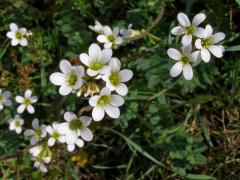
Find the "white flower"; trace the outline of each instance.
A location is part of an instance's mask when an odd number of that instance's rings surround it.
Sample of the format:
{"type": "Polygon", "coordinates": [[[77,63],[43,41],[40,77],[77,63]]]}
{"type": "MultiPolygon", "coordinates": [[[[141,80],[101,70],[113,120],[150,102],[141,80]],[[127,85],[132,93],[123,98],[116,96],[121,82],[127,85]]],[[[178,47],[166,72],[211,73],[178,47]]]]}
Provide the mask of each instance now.
{"type": "Polygon", "coordinates": [[[215,56],[215,57],[220,58],[223,56],[223,52],[225,51],[224,47],[221,45],[215,45],[224,39],[225,38],[225,34],[221,32],[220,32],[213,34],[213,30],[211,26],[209,25],[207,25],[204,31],[204,34],[203,39],[198,39],[195,41],[195,45],[197,49],[200,49],[201,57],[204,62],[209,62],[211,57],[210,52],[215,56]]]}
{"type": "Polygon", "coordinates": [[[27,46],[27,40],[24,36],[26,35],[27,31],[27,29],[25,28],[21,28],[19,29],[17,25],[15,23],[11,23],[10,26],[10,30],[12,30],[7,33],[7,37],[11,39],[11,42],[12,46],[15,46],[19,44],[22,46],[27,46]]]}
{"type": "Polygon", "coordinates": [[[1,88],[0,90],[0,111],[5,107],[3,106],[7,106],[7,107],[12,105],[11,99],[10,101],[9,99],[10,95],[11,97],[11,92],[7,91],[3,92],[1,88]]]}
{"type": "Polygon", "coordinates": [[[31,145],[35,145],[40,139],[41,138],[45,137],[46,135],[46,126],[44,125],[39,126],[39,122],[38,119],[34,119],[32,122],[32,125],[33,129],[28,129],[24,131],[24,135],[27,136],[31,136],[30,143],[31,145]]]}
{"type": "Polygon", "coordinates": [[[171,31],[172,34],[176,35],[180,35],[184,34],[184,36],[182,38],[182,43],[183,45],[187,45],[191,44],[192,40],[192,37],[195,36],[199,38],[201,38],[203,37],[204,29],[199,27],[198,26],[206,19],[206,15],[202,13],[200,13],[194,16],[192,23],[189,20],[189,19],[186,14],[182,13],[178,13],[177,18],[180,24],[180,26],[178,26],[174,27],[171,31]]]}
{"type": "Polygon", "coordinates": [[[35,160],[34,167],[37,168],[42,172],[46,173],[47,172],[47,168],[46,168],[45,164],[47,164],[51,161],[51,157],[37,158],[39,157],[35,158],[34,156],[33,160],[35,160]]]}
{"type": "Polygon", "coordinates": [[[43,148],[43,146],[42,145],[39,145],[35,146],[29,149],[29,153],[34,157],[36,157],[42,152],[43,148]]]}
{"type": "Polygon", "coordinates": [[[123,38],[126,38],[131,36],[133,31],[132,28],[132,24],[129,24],[127,29],[124,28],[120,29],[120,33],[123,38]]]}
{"type": "Polygon", "coordinates": [[[110,49],[105,49],[101,50],[101,49],[97,44],[93,43],[89,48],[88,53],[90,54],[82,53],[79,57],[81,62],[88,67],[87,72],[88,75],[91,76],[95,76],[99,74],[106,74],[108,70],[108,68],[107,64],[111,58],[112,56],[112,50],[110,49]]]}
{"type": "Polygon", "coordinates": [[[32,104],[37,102],[38,98],[36,96],[32,96],[32,91],[30,90],[26,90],[24,96],[25,97],[20,96],[16,96],[15,98],[16,102],[20,103],[21,105],[17,108],[17,112],[20,114],[24,112],[25,110],[26,108],[27,110],[30,114],[33,114],[35,111],[34,106],[33,108],[32,104]]]}
{"type": "Polygon", "coordinates": [[[9,121],[9,129],[11,130],[15,130],[16,133],[19,134],[22,132],[22,125],[24,124],[24,120],[22,119],[21,118],[19,115],[15,115],[15,117],[9,121]]]}
{"type": "Polygon", "coordinates": [[[182,70],[183,71],[183,75],[186,80],[191,80],[193,76],[193,71],[191,65],[191,63],[197,61],[199,52],[195,52],[191,53],[192,50],[192,46],[190,45],[186,46],[183,46],[182,49],[182,53],[181,53],[177,50],[173,48],[169,48],[167,52],[168,56],[172,59],[178,61],[175,65],[173,65],[170,71],[170,75],[173,77],[176,77],[181,74],[182,70]]]}
{"type": "Polygon", "coordinates": [[[63,73],[57,72],[53,73],[50,77],[50,81],[55,85],[60,86],[59,91],[60,94],[64,96],[70,94],[73,90],[77,90],[78,89],[82,86],[83,82],[82,77],[84,73],[84,70],[83,66],[73,66],[66,60],[61,60],[60,63],[60,69],[62,72],[63,73]]]}
{"type": "Polygon", "coordinates": [[[97,33],[102,34],[104,33],[104,29],[103,31],[104,28],[102,24],[98,21],[95,21],[95,25],[93,26],[90,25],[88,26],[89,28],[97,33]]]}
{"type": "Polygon", "coordinates": [[[109,72],[102,78],[106,81],[106,87],[107,87],[112,91],[114,91],[115,90],[119,95],[124,96],[128,93],[128,89],[126,85],[122,82],[126,82],[128,81],[132,78],[133,74],[134,73],[130,70],[126,69],[120,70],[121,65],[120,61],[116,58],[112,58],[109,64],[110,70],[109,68],[109,72]]]}
{"type": "Polygon", "coordinates": [[[123,105],[124,104],[124,100],[121,96],[117,95],[111,95],[111,92],[109,88],[106,87],[101,90],[100,95],[96,95],[90,98],[89,100],[89,104],[93,107],[94,107],[92,113],[93,120],[98,121],[102,120],[104,118],[105,112],[112,118],[117,118],[120,116],[120,112],[119,107],[123,105]]]}
{"type": "Polygon", "coordinates": [[[51,125],[53,126],[47,126],[46,129],[47,132],[50,136],[48,140],[48,146],[53,146],[55,144],[56,140],[61,143],[64,143],[65,141],[65,136],[61,134],[58,132],[58,128],[60,124],[59,124],[56,122],[55,122],[51,125]]]}
{"type": "Polygon", "coordinates": [[[104,43],[104,47],[107,48],[112,48],[113,45],[119,45],[123,43],[123,41],[122,37],[119,36],[119,28],[117,27],[112,30],[109,26],[104,26],[103,31],[104,29],[104,34],[98,35],[97,37],[97,41],[101,42],[99,43],[104,43]]]}
{"type": "Polygon", "coordinates": [[[93,139],[93,135],[91,131],[88,127],[89,126],[91,122],[91,118],[87,116],[82,116],[78,118],[74,113],[70,112],[65,112],[64,115],[64,119],[68,122],[61,123],[58,128],[59,133],[65,135],[66,137],[66,142],[68,146],[68,151],[73,151],[75,148],[75,144],[79,146],[79,147],[83,147],[84,145],[84,144],[83,140],[87,141],[91,141],[93,139]],[[81,140],[79,137],[79,136],[82,138],[81,140]]]}

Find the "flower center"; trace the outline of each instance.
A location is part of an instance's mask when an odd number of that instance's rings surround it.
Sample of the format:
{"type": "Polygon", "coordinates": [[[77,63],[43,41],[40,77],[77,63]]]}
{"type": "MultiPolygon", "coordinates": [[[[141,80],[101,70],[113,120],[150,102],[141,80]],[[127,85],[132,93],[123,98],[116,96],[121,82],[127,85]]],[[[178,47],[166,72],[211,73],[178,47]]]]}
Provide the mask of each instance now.
{"type": "Polygon", "coordinates": [[[22,38],[22,34],[20,32],[16,32],[16,38],[19,40],[23,39],[22,38]]]}
{"type": "Polygon", "coordinates": [[[39,137],[41,134],[42,133],[40,129],[35,129],[34,134],[35,136],[39,137]]]}
{"type": "Polygon", "coordinates": [[[110,102],[111,98],[112,97],[107,95],[104,95],[100,96],[100,97],[97,102],[98,105],[101,106],[105,104],[108,104],[110,102]]]}
{"type": "Polygon", "coordinates": [[[120,81],[120,77],[118,73],[113,71],[112,71],[109,77],[109,80],[112,85],[117,86],[118,85],[120,81]]]}
{"type": "Polygon", "coordinates": [[[20,124],[19,120],[16,120],[15,123],[15,127],[20,127],[20,124]]]}
{"type": "Polygon", "coordinates": [[[191,26],[185,28],[187,29],[185,30],[187,35],[192,35],[195,31],[195,27],[191,26]]]}
{"type": "Polygon", "coordinates": [[[93,60],[91,64],[90,65],[90,69],[91,69],[96,71],[100,69],[105,65],[102,63],[98,60],[93,60]]]}
{"type": "Polygon", "coordinates": [[[30,99],[26,98],[25,97],[23,104],[27,106],[30,104],[30,99]]]}
{"type": "Polygon", "coordinates": [[[201,41],[201,45],[205,48],[206,48],[213,43],[211,41],[210,39],[204,39],[201,41]]]}
{"type": "Polygon", "coordinates": [[[74,119],[70,121],[69,124],[69,129],[74,131],[77,130],[82,129],[83,128],[83,124],[81,120],[79,119],[74,119]]]}
{"type": "Polygon", "coordinates": [[[108,41],[113,43],[115,41],[116,37],[114,35],[110,35],[109,37],[108,35],[108,41]]]}
{"type": "Polygon", "coordinates": [[[190,60],[188,56],[184,55],[180,58],[180,62],[183,64],[189,64],[190,62],[190,60]]]}
{"type": "Polygon", "coordinates": [[[54,131],[52,135],[53,138],[58,139],[60,136],[60,134],[56,131],[54,131]]]}
{"type": "Polygon", "coordinates": [[[69,86],[74,86],[76,83],[78,79],[78,78],[77,74],[73,71],[68,74],[67,83],[69,86]]]}

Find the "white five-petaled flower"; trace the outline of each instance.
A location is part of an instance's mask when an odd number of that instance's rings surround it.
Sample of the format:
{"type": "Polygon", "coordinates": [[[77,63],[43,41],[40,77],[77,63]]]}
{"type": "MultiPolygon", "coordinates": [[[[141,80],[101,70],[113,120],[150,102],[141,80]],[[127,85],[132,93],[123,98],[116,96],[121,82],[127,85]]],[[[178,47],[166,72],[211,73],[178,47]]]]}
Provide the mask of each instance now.
{"type": "Polygon", "coordinates": [[[124,104],[124,100],[121,96],[117,95],[111,95],[111,92],[109,88],[106,87],[101,90],[100,95],[96,95],[90,98],[89,100],[89,104],[93,107],[92,116],[94,121],[99,121],[103,119],[105,114],[105,112],[112,118],[116,119],[117,118],[120,116],[120,112],[119,107],[123,105],[124,104]]]}
{"type": "Polygon", "coordinates": [[[180,75],[183,70],[183,75],[186,80],[191,80],[193,76],[193,71],[191,65],[191,63],[197,61],[199,53],[197,51],[192,53],[192,46],[190,45],[186,46],[183,46],[182,49],[182,53],[181,53],[177,50],[173,48],[169,48],[167,52],[168,56],[172,59],[178,61],[175,65],[174,64],[170,70],[170,74],[172,77],[176,77],[180,75]]]}
{"type": "Polygon", "coordinates": [[[79,146],[79,147],[83,147],[84,145],[84,144],[83,140],[87,141],[91,141],[93,139],[93,135],[91,131],[88,127],[89,126],[91,122],[91,118],[87,116],[82,116],[78,118],[74,113],[70,112],[65,112],[64,115],[64,119],[68,122],[61,123],[58,128],[59,133],[60,133],[66,136],[66,142],[68,146],[68,151],[73,151],[75,148],[75,144],[79,146]],[[78,138],[81,137],[82,139],[78,138]]]}
{"type": "Polygon", "coordinates": [[[104,47],[107,48],[112,48],[113,45],[119,45],[123,43],[123,41],[122,37],[119,36],[119,29],[120,28],[116,27],[112,30],[109,26],[104,26],[103,28],[104,34],[101,34],[97,36],[97,41],[101,42],[99,43],[104,43],[104,47]]]}
{"type": "Polygon", "coordinates": [[[191,44],[192,40],[192,37],[195,36],[199,38],[201,38],[203,37],[204,29],[200,27],[198,27],[200,23],[201,24],[206,18],[206,15],[202,13],[195,15],[191,23],[190,21],[186,14],[182,13],[178,13],[177,18],[180,24],[180,26],[178,26],[174,27],[171,31],[172,34],[176,35],[180,35],[184,34],[184,35],[181,40],[183,45],[187,45],[191,44]]]}
{"type": "Polygon", "coordinates": [[[47,171],[47,169],[45,165],[46,164],[50,163],[51,159],[51,157],[45,157],[40,159],[37,157],[35,158],[34,156],[33,160],[35,160],[34,167],[37,168],[42,172],[46,173],[47,171]]]}
{"type": "Polygon", "coordinates": [[[107,64],[111,58],[112,56],[112,50],[110,49],[105,49],[101,50],[101,49],[97,44],[93,43],[89,48],[88,52],[88,56],[86,53],[79,54],[81,55],[79,57],[81,62],[88,67],[87,72],[88,75],[91,76],[95,76],[99,74],[106,74],[108,70],[108,68],[107,64]]]}
{"type": "Polygon", "coordinates": [[[24,124],[24,120],[22,119],[21,118],[19,115],[15,115],[15,117],[9,121],[9,129],[13,131],[13,130],[18,134],[20,134],[22,131],[22,125],[24,124]]]}
{"type": "Polygon", "coordinates": [[[37,102],[38,98],[36,96],[32,96],[32,91],[28,89],[28,90],[25,91],[24,97],[20,96],[16,96],[15,98],[16,102],[20,103],[21,105],[17,108],[17,112],[20,114],[24,112],[26,108],[27,110],[30,114],[33,114],[35,111],[34,106],[33,108],[32,104],[37,102]]]}
{"type": "Polygon", "coordinates": [[[70,94],[73,90],[77,90],[78,89],[82,86],[83,82],[82,77],[84,73],[84,69],[83,66],[72,66],[69,61],[65,60],[61,60],[60,63],[60,69],[62,72],[63,73],[57,72],[53,73],[50,77],[50,81],[55,85],[60,86],[59,91],[60,94],[64,96],[70,94]]]}
{"type": "Polygon", "coordinates": [[[133,32],[132,28],[132,24],[129,24],[127,29],[124,28],[120,29],[120,33],[123,38],[126,38],[131,36],[132,34],[132,30],[133,32]]]}
{"type": "Polygon", "coordinates": [[[212,53],[215,57],[220,58],[223,56],[223,52],[225,51],[223,46],[221,45],[216,45],[225,38],[225,34],[221,32],[220,32],[213,34],[213,30],[211,26],[209,25],[208,24],[204,30],[204,34],[203,39],[198,39],[195,41],[195,45],[197,49],[201,49],[200,50],[201,57],[204,62],[209,62],[211,57],[211,56],[212,53]],[[210,53],[211,51],[211,54],[210,53]]]}
{"type": "Polygon", "coordinates": [[[11,95],[11,92],[7,91],[3,92],[1,88],[0,90],[0,111],[5,107],[3,106],[7,106],[7,107],[12,105],[11,99],[10,101],[9,99],[11,95]]]}
{"type": "Polygon", "coordinates": [[[22,46],[27,46],[27,40],[24,36],[26,35],[27,31],[27,29],[25,28],[21,28],[19,29],[17,25],[14,23],[10,23],[10,30],[12,30],[7,33],[7,37],[11,39],[11,45],[14,46],[18,45],[19,43],[22,46]]]}
{"type": "Polygon", "coordinates": [[[46,126],[44,125],[39,126],[39,122],[38,119],[35,119],[32,121],[32,125],[33,129],[28,129],[24,131],[24,135],[27,136],[31,136],[30,143],[32,145],[34,145],[38,142],[40,138],[42,138],[46,136],[46,126]]]}
{"type": "Polygon", "coordinates": [[[126,85],[123,83],[129,81],[132,77],[133,76],[133,72],[130,70],[126,69],[120,70],[121,65],[120,61],[116,58],[112,58],[110,61],[109,66],[109,71],[104,77],[103,75],[103,80],[107,81],[106,82],[106,87],[107,87],[112,91],[114,91],[115,90],[119,95],[124,96],[128,93],[128,89],[126,85]]]}
{"type": "Polygon", "coordinates": [[[58,132],[58,128],[60,124],[56,122],[55,122],[51,125],[53,126],[47,126],[46,129],[47,132],[50,136],[48,140],[48,146],[50,146],[50,147],[54,145],[56,141],[56,140],[61,143],[64,143],[65,141],[65,136],[61,134],[58,132]]]}
{"type": "Polygon", "coordinates": [[[89,25],[88,27],[93,31],[97,33],[102,34],[104,33],[104,29],[103,31],[104,27],[100,22],[96,20],[95,23],[95,25],[93,26],[89,25]]]}

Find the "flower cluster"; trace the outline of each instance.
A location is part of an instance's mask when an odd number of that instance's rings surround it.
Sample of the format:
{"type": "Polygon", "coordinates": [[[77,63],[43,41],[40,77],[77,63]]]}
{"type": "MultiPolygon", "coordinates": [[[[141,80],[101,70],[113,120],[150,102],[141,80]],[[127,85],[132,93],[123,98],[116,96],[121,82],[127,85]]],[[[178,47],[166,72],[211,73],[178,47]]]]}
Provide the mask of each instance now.
{"type": "Polygon", "coordinates": [[[181,43],[182,43],[181,52],[176,49],[172,48],[168,49],[167,53],[170,58],[178,62],[170,68],[170,75],[173,77],[178,77],[183,71],[183,75],[186,80],[191,80],[193,76],[192,64],[199,60],[203,60],[205,62],[209,62],[211,58],[211,54],[216,57],[220,59],[223,55],[224,50],[224,46],[217,44],[225,38],[225,33],[220,32],[213,34],[213,29],[211,25],[206,25],[205,29],[199,26],[206,18],[206,14],[200,13],[194,16],[191,23],[189,19],[186,14],[180,12],[177,16],[178,21],[180,25],[173,28],[171,31],[172,34],[182,36],[181,43]]]}

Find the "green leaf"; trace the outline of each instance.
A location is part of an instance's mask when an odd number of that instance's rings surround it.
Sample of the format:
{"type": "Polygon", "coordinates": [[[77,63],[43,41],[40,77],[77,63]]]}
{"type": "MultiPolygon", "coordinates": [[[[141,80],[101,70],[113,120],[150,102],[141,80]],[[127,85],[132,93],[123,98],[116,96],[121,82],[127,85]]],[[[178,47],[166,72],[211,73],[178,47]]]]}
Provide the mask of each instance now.
{"type": "MultiPolygon", "coordinates": [[[[237,46],[232,46],[226,49],[226,51],[240,51],[240,45],[235,45],[237,46]]],[[[240,6],[240,0],[236,0],[238,3],[240,6]]]]}
{"type": "Polygon", "coordinates": [[[216,178],[206,175],[202,174],[187,174],[185,177],[192,180],[215,180],[216,178]]]}
{"type": "Polygon", "coordinates": [[[236,4],[237,2],[240,7],[240,0],[235,0],[236,2],[236,4]]]}

